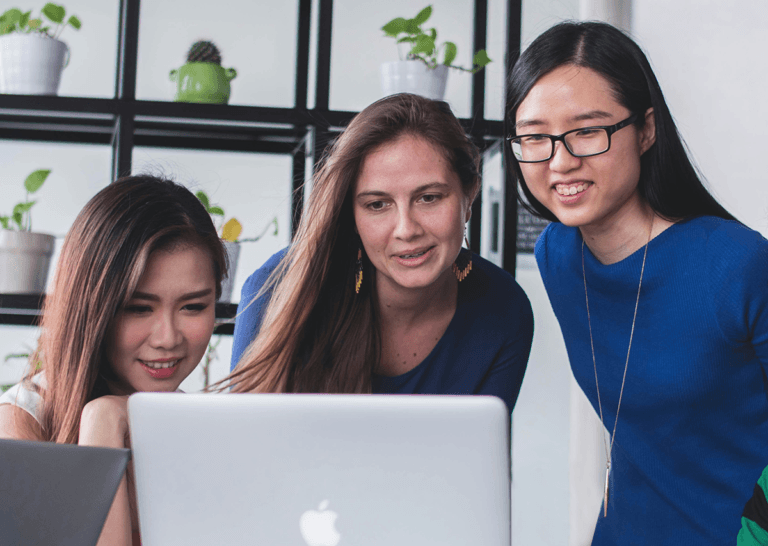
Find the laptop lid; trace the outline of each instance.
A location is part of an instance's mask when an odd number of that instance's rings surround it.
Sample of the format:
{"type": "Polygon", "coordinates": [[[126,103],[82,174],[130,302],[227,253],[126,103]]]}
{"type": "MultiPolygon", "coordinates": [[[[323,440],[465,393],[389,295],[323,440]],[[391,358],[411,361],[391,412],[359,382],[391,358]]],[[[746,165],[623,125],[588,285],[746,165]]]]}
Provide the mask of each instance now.
{"type": "Polygon", "coordinates": [[[128,400],[142,542],[144,546],[169,546],[186,544],[312,546],[423,546],[510,545],[510,471],[509,414],[503,401],[492,397],[366,395],[282,395],[138,393],[128,400]]]}
{"type": "Polygon", "coordinates": [[[3,545],[70,546],[90,546],[96,544],[129,459],[131,450],[88,447],[66,444],[0,439],[0,541],[3,545]]]}

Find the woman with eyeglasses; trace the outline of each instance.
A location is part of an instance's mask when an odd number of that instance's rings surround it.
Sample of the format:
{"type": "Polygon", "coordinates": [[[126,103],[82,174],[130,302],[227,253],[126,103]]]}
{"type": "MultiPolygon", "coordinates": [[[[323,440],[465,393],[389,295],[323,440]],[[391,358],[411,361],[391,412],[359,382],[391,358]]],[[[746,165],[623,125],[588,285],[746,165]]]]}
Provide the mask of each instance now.
{"type": "Polygon", "coordinates": [[[536,39],[518,60],[511,74],[506,111],[510,164],[522,189],[521,201],[531,212],[552,222],[537,241],[535,253],[548,295],[561,326],[574,376],[603,422],[606,459],[604,498],[592,545],[732,544],[740,527],[740,514],[768,458],[768,401],[764,382],[768,353],[768,241],[735,220],[706,190],[687,154],[650,65],[639,47],[620,31],[604,23],[567,23],[554,26],[536,39]]]}

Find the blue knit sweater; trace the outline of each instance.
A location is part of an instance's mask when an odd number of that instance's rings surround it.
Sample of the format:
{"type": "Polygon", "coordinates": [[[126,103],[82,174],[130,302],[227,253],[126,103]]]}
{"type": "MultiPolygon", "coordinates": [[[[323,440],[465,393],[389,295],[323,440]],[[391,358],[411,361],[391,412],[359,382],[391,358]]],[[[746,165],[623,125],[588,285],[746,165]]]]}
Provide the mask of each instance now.
{"type": "MultiPolygon", "coordinates": [[[[413,369],[404,374],[393,377],[374,375],[372,389],[376,393],[407,394],[480,394],[497,396],[504,400],[511,412],[519,393],[531,346],[533,333],[533,316],[528,298],[510,274],[473,253],[473,270],[459,285],[457,306],[454,316],[442,337],[428,356],[413,369]]],[[[235,367],[246,348],[258,333],[268,299],[262,298],[248,305],[283,258],[285,250],[276,254],[248,278],[243,288],[235,328],[231,367],[235,367]]]]}
{"type": "MultiPolygon", "coordinates": [[[[614,448],[607,518],[599,517],[592,545],[708,545],[733,544],[739,529],[742,509],[768,460],[768,402],[764,376],[768,361],[768,242],[757,233],[737,223],[712,217],[702,217],[673,225],[650,242],[614,448]]],[[[644,249],[615,264],[602,265],[585,246],[585,263],[597,369],[604,420],[610,431],[613,427],[624,368],[644,249]]],[[[574,376],[597,412],[598,407],[582,276],[580,231],[554,222],[543,232],[536,246],[536,257],[545,286],[561,327],[574,376]]]]}

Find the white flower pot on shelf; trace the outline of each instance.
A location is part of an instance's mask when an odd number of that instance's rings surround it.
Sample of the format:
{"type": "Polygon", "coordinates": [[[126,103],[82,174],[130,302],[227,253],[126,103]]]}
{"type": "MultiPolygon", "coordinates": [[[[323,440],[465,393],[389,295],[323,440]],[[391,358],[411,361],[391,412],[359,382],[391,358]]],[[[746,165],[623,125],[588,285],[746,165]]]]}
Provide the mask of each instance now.
{"type": "Polygon", "coordinates": [[[51,259],[54,250],[55,236],[40,233],[22,232],[0,229],[0,294],[42,294],[45,290],[51,259]]]}
{"type": "Polygon", "coordinates": [[[13,33],[0,36],[0,93],[11,94],[57,95],[62,72],[69,61],[69,49],[65,43],[56,39],[37,34],[23,34],[13,33]]]}
{"type": "Polygon", "coordinates": [[[412,93],[436,100],[443,100],[449,70],[447,66],[439,65],[432,70],[423,62],[416,60],[408,60],[383,63],[381,67],[382,97],[398,93],[412,93]]]}
{"type": "Polygon", "coordinates": [[[223,303],[230,303],[232,300],[233,282],[237,268],[240,250],[240,244],[236,242],[223,241],[227,255],[229,267],[229,274],[222,279],[222,292],[219,301],[223,303]]]}

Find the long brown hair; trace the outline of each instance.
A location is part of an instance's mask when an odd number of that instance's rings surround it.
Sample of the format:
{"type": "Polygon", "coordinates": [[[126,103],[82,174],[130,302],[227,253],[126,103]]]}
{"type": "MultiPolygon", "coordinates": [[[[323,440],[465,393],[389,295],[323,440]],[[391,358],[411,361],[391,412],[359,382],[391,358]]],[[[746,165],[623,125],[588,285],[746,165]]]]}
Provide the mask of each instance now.
{"type": "Polygon", "coordinates": [[[105,356],[106,334],[114,318],[136,289],[151,252],[181,244],[192,244],[204,249],[211,255],[218,298],[222,276],[226,274],[226,255],[209,215],[196,197],[184,187],[171,181],[151,176],[134,176],[121,179],[103,189],[90,200],[76,218],[65,239],[54,278],[52,291],[45,300],[38,348],[32,358],[34,365],[24,380],[29,381],[42,367],[46,386],[42,389],[43,409],[41,423],[45,440],[61,443],[77,443],[82,410],[89,401],[108,393],[107,380],[113,375],[105,356]]]}
{"type": "Polygon", "coordinates": [[[422,138],[442,153],[460,179],[464,193],[472,201],[480,186],[478,151],[446,103],[408,94],[399,94],[379,100],[359,113],[333,145],[316,175],[310,200],[294,241],[286,255],[257,298],[274,289],[258,337],[248,347],[236,369],[218,385],[231,387],[232,392],[298,392],[359,393],[370,392],[372,373],[380,358],[380,332],[375,309],[375,268],[364,258],[364,282],[358,295],[354,289],[357,254],[362,245],[355,229],[352,206],[352,194],[363,161],[374,150],[405,135],[422,138]]]}

